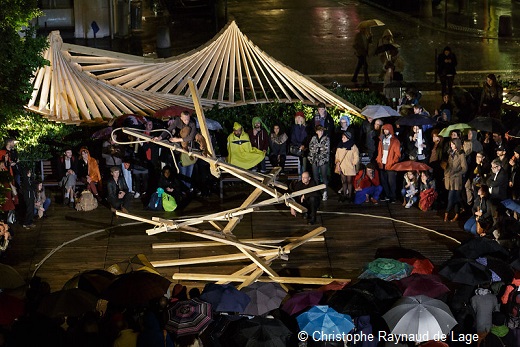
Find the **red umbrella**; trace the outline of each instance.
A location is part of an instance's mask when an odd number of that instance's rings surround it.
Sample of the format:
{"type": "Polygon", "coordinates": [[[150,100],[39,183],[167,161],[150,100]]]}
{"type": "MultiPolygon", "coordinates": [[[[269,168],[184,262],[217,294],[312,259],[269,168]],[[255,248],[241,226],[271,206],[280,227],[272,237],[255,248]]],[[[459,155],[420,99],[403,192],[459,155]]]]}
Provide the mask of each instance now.
{"type": "Polygon", "coordinates": [[[118,276],[103,293],[102,297],[113,304],[123,306],[139,306],[148,304],[150,300],[162,297],[166,292],[171,283],[168,279],[156,274],[146,271],[135,271],[123,274],[118,276]]]}
{"type": "Polygon", "coordinates": [[[192,113],[196,112],[194,110],[186,107],[175,105],[173,105],[156,111],[153,117],[158,118],[167,118],[176,116],[180,116],[181,112],[186,111],[192,113]]]}
{"type": "Polygon", "coordinates": [[[433,272],[434,266],[431,262],[431,261],[427,259],[407,258],[400,258],[398,260],[406,263],[413,266],[412,274],[416,273],[419,274],[430,274],[433,272]]]}
{"type": "Polygon", "coordinates": [[[344,289],[344,287],[348,285],[351,282],[346,282],[332,281],[332,282],[326,285],[322,286],[317,289],[317,291],[334,291],[344,289]]]}
{"type": "Polygon", "coordinates": [[[405,289],[403,291],[403,296],[408,296],[425,295],[434,298],[438,297],[450,291],[448,287],[444,284],[438,276],[434,275],[413,274],[410,276],[402,279],[396,282],[405,289]]]}
{"type": "Polygon", "coordinates": [[[420,162],[412,161],[404,161],[402,162],[396,163],[392,168],[393,171],[428,171],[433,170],[428,165],[420,162]]]}
{"type": "Polygon", "coordinates": [[[323,296],[323,292],[315,291],[304,291],[295,294],[284,303],[281,309],[292,315],[300,312],[304,310],[310,306],[318,305],[321,300],[323,296]]]}
{"type": "Polygon", "coordinates": [[[15,297],[4,293],[0,293],[0,326],[9,325],[11,324],[19,317],[24,313],[24,301],[15,297]]]}

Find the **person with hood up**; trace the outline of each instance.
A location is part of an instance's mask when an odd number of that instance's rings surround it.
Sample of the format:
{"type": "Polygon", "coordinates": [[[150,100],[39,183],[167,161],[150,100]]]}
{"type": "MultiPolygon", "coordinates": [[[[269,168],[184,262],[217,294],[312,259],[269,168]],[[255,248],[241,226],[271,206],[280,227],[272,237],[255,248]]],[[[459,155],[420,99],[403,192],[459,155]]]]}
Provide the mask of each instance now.
{"type": "Polygon", "coordinates": [[[91,156],[89,150],[85,147],[80,148],[80,158],[77,165],[78,172],[77,174],[78,180],[86,184],[87,188],[94,196],[99,202],[101,199],[98,192],[98,185],[101,186],[101,176],[98,163],[96,159],[91,156]]]}
{"type": "Polygon", "coordinates": [[[470,303],[475,313],[475,320],[476,330],[479,336],[489,332],[492,326],[492,315],[494,311],[498,311],[500,307],[499,306],[497,298],[491,291],[488,284],[486,284],[475,290],[475,295],[470,299],[470,303]]]}
{"type": "Polygon", "coordinates": [[[449,46],[446,46],[441,54],[438,55],[437,60],[437,72],[439,76],[441,82],[443,95],[447,94],[451,96],[454,80],[456,73],[457,59],[455,54],[454,54],[449,46]]]}
{"type": "Polygon", "coordinates": [[[378,153],[376,160],[380,170],[380,180],[386,197],[380,201],[389,201],[393,204],[396,200],[396,171],[392,170],[393,166],[398,162],[401,156],[400,142],[395,135],[393,127],[391,124],[384,124],[382,127],[382,133],[378,148],[378,153]]]}
{"type": "MultiPolygon", "coordinates": [[[[249,136],[251,143],[252,147],[256,148],[264,152],[264,158],[269,148],[269,131],[266,125],[265,125],[260,117],[254,117],[252,120],[252,129],[247,132],[249,136]]],[[[266,164],[264,159],[259,163],[258,168],[262,173],[266,173],[266,164]]]]}
{"type": "Polygon", "coordinates": [[[464,152],[462,149],[462,141],[458,138],[452,138],[450,142],[450,146],[447,165],[444,171],[444,179],[445,187],[448,192],[448,202],[444,217],[444,221],[447,222],[449,218],[449,214],[453,208],[455,211],[455,215],[451,220],[452,223],[458,220],[460,207],[460,197],[463,187],[463,176],[467,170],[467,164],[464,152]]]}
{"type": "Polygon", "coordinates": [[[259,164],[265,157],[265,153],[261,150],[252,146],[249,135],[243,131],[242,127],[239,123],[235,122],[233,128],[233,132],[228,136],[227,141],[228,158],[227,159],[228,163],[245,169],[249,169],[259,164]]]}
{"type": "Polygon", "coordinates": [[[353,180],[357,173],[356,168],[358,165],[360,160],[358,147],[355,144],[353,134],[349,131],[345,131],[341,138],[341,142],[338,144],[335,156],[335,172],[339,174],[341,178],[342,188],[342,193],[339,198],[339,201],[342,202],[351,199],[353,196],[353,180]]]}

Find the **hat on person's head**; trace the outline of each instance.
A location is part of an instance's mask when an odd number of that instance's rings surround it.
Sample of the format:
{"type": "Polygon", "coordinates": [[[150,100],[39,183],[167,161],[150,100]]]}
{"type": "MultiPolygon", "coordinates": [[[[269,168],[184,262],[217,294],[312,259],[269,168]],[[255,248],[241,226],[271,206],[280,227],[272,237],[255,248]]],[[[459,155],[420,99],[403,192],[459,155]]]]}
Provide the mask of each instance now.
{"type": "Polygon", "coordinates": [[[120,172],[120,170],[119,166],[113,166],[110,168],[110,172],[112,173],[117,171],[120,172]]]}
{"type": "Polygon", "coordinates": [[[520,145],[519,145],[515,147],[514,152],[518,153],[519,155],[520,153],[520,145]]]}
{"type": "Polygon", "coordinates": [[[502,145],[500,145],[496,147],[495,150],[496,151],[506,151],[505,147],[502,145]]]}
{"type": "Polygon", "coordinates": [[[305,116],[303,112],[301,111],[297,111],[299,112],[296,112],[294,116],[295,118],[300,117],[304,118],[305,120],[305,116]]]}
{"type": "Polygon", "coordinates": [[[350,118],[346,115],[342,115],[340,118],[340,122],[342,121],[346,121],[347,125],[347,127],[350,126],[350,118]]]}
{"type": "Polygon", "coordinates": [[[318,103],[317,107],[320,108],[326,108],[325,104],[323,102],[319,102],[321,103],[318,103]]]}
{"type": "Polygon", "coordinates": [[[242,127],[238,122],[234,122],[233,129],[233,130],[237,130],[242,129],[242,127]]]}

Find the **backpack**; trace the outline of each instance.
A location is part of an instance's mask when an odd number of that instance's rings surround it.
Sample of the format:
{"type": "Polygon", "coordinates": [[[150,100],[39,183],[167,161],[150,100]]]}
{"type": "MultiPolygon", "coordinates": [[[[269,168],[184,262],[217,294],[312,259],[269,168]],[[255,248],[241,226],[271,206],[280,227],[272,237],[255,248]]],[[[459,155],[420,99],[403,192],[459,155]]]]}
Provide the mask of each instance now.
{"type": "Polygon", "coordinates": [[[77,211],[90,211],[96,209],[98,206],[98,202],[90,191],[86,190],[84,190],[81,194],[77,202],[76,203],[75,207],[77,211]]]}
{"type": "Polygon", "coordinates": [[[163,193],[162,196],[162,202],[163,208],[164,210],[169,212],[174,211],[177,207],[177,203],[174,197],[166,193],[163,193]]]}
{"type": "Polygon", "coordinates": [[[150,200],[147,206],[148,209],[154,211],[161,211],[163,210],[162,199],[162,192],[160,193],[158,192],[159,190],[164,191],[160,188],[158,188],[158,191],[154,192],[151,196],[150,200]]]}

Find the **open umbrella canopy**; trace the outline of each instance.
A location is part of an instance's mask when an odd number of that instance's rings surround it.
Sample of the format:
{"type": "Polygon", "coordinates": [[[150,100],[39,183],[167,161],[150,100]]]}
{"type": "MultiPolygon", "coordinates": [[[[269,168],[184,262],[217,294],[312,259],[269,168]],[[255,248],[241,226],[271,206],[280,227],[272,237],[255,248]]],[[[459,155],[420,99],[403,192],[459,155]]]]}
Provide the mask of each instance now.
{"type": "Polygon", "coordinates": [[[12,267],[8,265],[0,263],[0,289],[15,289],[25,285],[25,282],[21,275],[12,267]]]}
{"type": "Polygon", "coordinates": [[[505,128],[502,122],[498,119],[490,117],[476,117],[468,123],[471,127],[477,130],[488,132],[501,133],[502,135],[505,131],[505,128]]]}
{"type": "Polygon", "coordinates": [[[54,292],[43,298],[38,308],[38,312],[52,318],[69,316],[74,317],[79,317],[87,312],[92,312],[96,310],[98,298],[87,292],[77,288],[67,289],[54,292]]]}
{"type": "Polygon", "coordinates": [[[366,265],[366,269],[358,278],[362,279],[365,278],[379,278],[388,281],[400,279],[406,277],[411,274],[413,267],[407,264],[394,259],[386,258],[378,258],[366,265]]]}
{"type": "Polygon", "coordinates": [[[400,289],[392,282],[387,281],[377,278],[372,278],[370,279],[361,279],[357,282],[353,284],[348,287],[349,288],[360,290],[366,293],[369,293],[374,296],[377,306],[381,308],[381,311],[386,311],[386,309],[393,305],[397,299],[399,299],[402,295],[400,289]]]}
{"type": "Polygon", "coordinates": [[[442,301],[422,295],[407,297],[401,298],[383,317],[390,329],[392,334],[401,335],[413,335],[415,342],[420,342],[433,340],[435,336],[447,335],[457,323],[448,306],[442,301]]]}
{"type": "Polygon", "coordinates": [[[438,276],[429,274],[413,274],[410,276],[402,279],[398,281],[399,286],[404,287],[403,296],[408,296],[425,295],[432,298],[436,298],[444,294],[449,292],[450,290],[441,280],[438,276]]]}
{"type": "Polygon", "coordinates": [[[491,281],[491,272],[483,265],[476,262],[475,260],[466,258],[456,258],[448,261],[444,267],[439,272],[439,274],[452,282],[470,285],[477,285],[491,281]]]}
{"type": "Polygon", "coordinates": [[[240,291],[248,295],[251,300],[245,309],[243,313],[250,315],[261,315],[279,307],[282,301],[287,295],[286,291],[281,286],[279,283],[271,282],[255,282],[250,285],[243,288],[240,291]]]}
{"type": "Polygon", "coordinates": [[[112,304],[120,306],[129,306],[133,307],[138,306],[147,305],[150,300],[162,297],[167,291],[171,283],[168,279],[156,274],[146,271],[134,271],[117,276],[117,277],[102,294],[102,298],[106,299],[112,304]]]}
{"type": "Polygon", "coordinates": [[[350,283],[348,282],[344,282],[332,281],[332,282],[326,285],[322,286],[317,289],[319,291],[325,291],[323,292],[330,291],[334,291],[343,289],[350,283]]]}
{"type": "Polygon", "coordinates": [[[165,329],[173,333],[177,336],[196,334],[200,333],[212,320],[212,313],[211,304],[195,298],[190,300],[178,302],[168,310],[168,320],[165,326],[165,329]]]}
{"type": "Polygon", "coordinates": [[[6,326],[11,324],[24,313],[24,301],[20,299],[2,292],[0,292],[0,326],[6,326]]]}
{"type": "MultiPolygon", "coordinates": [[[[217,121],[212,119],[206,118],[206,122],[208,129],[209,130],[213,131],[222,130],[223,128],[221,124],[217,121]]],[[[198,118],[195,118],[196,126],[198,128],[200,128],[200,124],[199,123],[198,118]]]]}
{"type": "Polygon", "coordinates": [[[286,347],[292,333],[282,322],[276,319],[259,317],[254,317],[250,319],[245,318],[230,322],[225,332],[221,337],[222,346],[237,347],[286,347]]]}
{"type": "Polygon", "coordinates": [[[67,289],[78,288],[86,291],[98,297],[113,281],[117,276],[105,270],[95,269],[97,270],[92,270],[83,272],[75,276],[69,280],[65,283],[62,289],[67,289]]]}
{"type": "Polygon", "coordinates": [[[436,123],[436,121],[431,117],[426,116],[419,114],[412,114],[404,116],[403,116],[396,121],[396,124],[402,126],[413,126],[432,125],[436,123]]]}
{"type": "Polygon", "coordinates": [[[363,115],[368,118],[376,119],[381,118],[396,116],[400,116],[400,114],[395,110],[389,106],[383,105],[369,105],[364,107],[361,113],[363,115]]]}
{"type": "Polygon", "coordinates": [[[384,26],[385,24],[381,21],[377,19],[372,19],[368,20],[365,20],[360,22],[357,27],[358,29],[365,28],[375,27],[380,26],[384,26]]]}
{"type": "Polygon", "coordinates": [[[391,51],[394,50],[398,50],[400,47],[401,46],[395,43],[386,43],[388,44],[383,44],[377,47],[375,51],[374,50],[374,54],[378,54],[391,51]]]}
{"type": "Polygon", "coordinates": [[[291,297],[283,304],[282,309],[291,315],[298,313],[304,310],[310,306],[314,306],[319,304],[323,296],[323,291],[304,291],[295,294],[291,297]]]}
{"type": "Polygon", "coordinates": [[[497,258],[491,257],[480,257],[475,260],[479,263],[487,267],[491,272],[492,282],[499,282],[501,281],[505,283],[510,283],[514,276],[514,272],[512,268],[509,264],[502,260],[497,258]]]}
{"type": "Polygon", "coordinates": [[[421,162],[413,161],[403,161],[395,164],[392,168],[392,170],[397,171],[429,171],[433,169],[426,164],[421,162]]]}
{"type": "Polygon", "coordinates": [[[405,258],[401,258],[397,260],[407,263],[413,267],[412,274],[430,274],[434,271],[434,266],[429,259],[406,258],[405,258]]]}
{"type": "Polygon", "coordinates": [[[205,287],[200,297],[200,299],[211,303],[214,310],[218,312],[234,312],[243,313],[251,300],[247,294],[240,291],[230,284],[223,285],[211,283],[208,283],[205,287]]]}
{"type": "Polygon", "coordinates": [[[467,130],[472,128],[469,124],[463,123],[456,123],[458,124],[453,124],[443,129],[439,132],[439,135],[443,137],[449,137],[449,136],[452,131],[457,131],[455,130],[462,131],[467,130]]]}
{"type": "Polygon", "coordinates": [[[371,293],[367,291],[353,288],[345,288],[345,289],[337,291],[331,296],[326,304],[338,312],[356,317],[366,315],[375,314],[379,312],[380,310],[378,306],[376,297],[371,293]]]}
{"type": "Polygon", "coordinates": [[[500,258],[504,258],[508,256],[509,252],[502,246],[497,242],[493,240],[483,237],[479,237],[477,238],[473,238],[467,241],[462,244],[456,249],[456,253],[458,253],[465,257],[475,259],[479,257],[487,255],[491,255],[500,258]]]}
{"type": "Polygon", "coordinates": [[[339,313],[332,308],[326,305],[318,305],[320,306],[315,306],[297,316],[297,319],[300,330],[311,334],[314,332],[319,332],[322,334],[342,334],[340,333],[348,334],[354,327],[352,319],[349,315],[339,313]]]}
{"type": "Polygon", "coordinates": [[[176,116],[180,116],[181,112],[186,111],[192,114],[195,112],[194,110],[186,107],[175,105],[173,105],[159,110],[155,112],[154,117],[157,118],[167,118],[176,116]]]}

